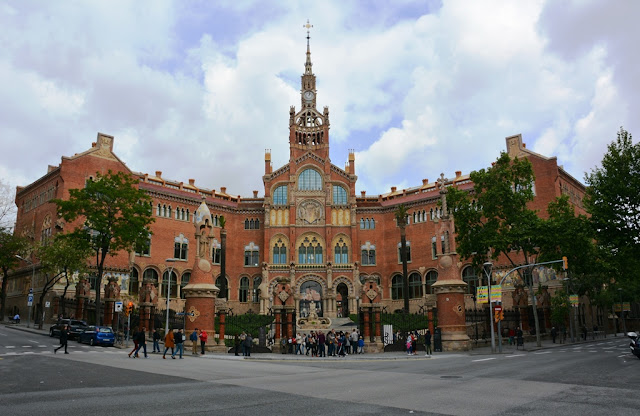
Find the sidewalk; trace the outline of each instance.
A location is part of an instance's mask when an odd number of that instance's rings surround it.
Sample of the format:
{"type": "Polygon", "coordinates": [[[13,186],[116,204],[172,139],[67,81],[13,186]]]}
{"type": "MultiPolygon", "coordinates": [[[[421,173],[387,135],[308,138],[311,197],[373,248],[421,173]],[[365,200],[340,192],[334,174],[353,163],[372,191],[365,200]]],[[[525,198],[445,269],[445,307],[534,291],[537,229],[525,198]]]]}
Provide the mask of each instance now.
{"type": "MultiPolygon", "coordinates": [[[[428,359],[421,351],[416,355],[410,356],[403,352],[394,352],[371,354],[351,354],[345,357],[314,357],[303,355],[272,353],[255,353],[248,358],[231,354],[208,352],[206,354],[195,357],[190,354],[184,354],[185,357],[211,359],[236,360],[252,359],[257,360],[286,361],[309,361],[313,362],[355,360],[395,360],[428,359]]],[[[523,348],[516,349],[514,345],[503,344],[502,354],[512,354],[520,352],[530,352],[553,348],[560,348],[592,343],[606,340],[627,339],[621,332],[616,334],[608,334],[605,339],[601,337],[595,339],[589,338],[584,342],[581,337],[572,344],[569,337],[565,343],[554,343],[550,340],[542,339],[540,348],[536,345],[535,336],[532,341],[526,340],[523,348]]],[[[430,358],[435,359],[449,357],[457,355],[491,355],[491,347],[490,342],[486,345],[475,347],[471,351],[455,352],[436,352],[430,358]]],[[[52,324],[45,324],[42,329],[38,329],[36,324],[28,327],[26,323],[15,324],[7,322],[2,322],[3,327],[45,336],[49,336],[49,329],[52,324]]],[[[496,345],[496,354],[498,354],[498,345],[496,345]]],[[[117,346],[115,348],[129,348],[117,346]]],[[[130,340],[129,347],[133,345],[130,340]]]]}

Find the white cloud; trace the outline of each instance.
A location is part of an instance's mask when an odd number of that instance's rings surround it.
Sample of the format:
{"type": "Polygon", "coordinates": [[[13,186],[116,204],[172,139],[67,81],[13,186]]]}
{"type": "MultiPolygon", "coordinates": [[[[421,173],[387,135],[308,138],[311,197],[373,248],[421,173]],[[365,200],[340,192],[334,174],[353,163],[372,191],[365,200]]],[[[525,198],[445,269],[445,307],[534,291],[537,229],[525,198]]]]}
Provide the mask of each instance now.
{"type": "Polygon", "coordinates": [[[0,41],[4,46],[0,52],[0,136],[3,142],[0,171],[12,183],[27,184],[45,173],[47,164],[58,164],[61,156],[87,150],[98,131],[116,136],[115,150],[132,170],[152,173],[162,169],[164,177],[184,181],[193,177],[198,185],[246,195],[262,187],[263,149],[271,149],[275,169],[288,162],[288,106],[300,107],[299,82],[304,66],[306,44],[303,25],[308,17],[314,25],[311,35],[313,69],[318,78],[318,106],[330,106],[332,162],[341,167],[350,149],[356,149],[357,188],[374,194],[421,184],[423,178],[435,179],[443,171],[447,176],[488,166],[505,147],[504,137],[521,132],[529,148],[557,159],[578,179],[599,161],[621,124],[638,137],[640,97],[634,40],[640,37],[633,19],[639,10],[638,2],[622,2],[621,11],[601,2],[570,2],[448,1],[441,4],[410,0],[387,5],[330,1],[310,5],[292,2],[275,9],[256,2],[195,2],[187,4],[167,0],[150,2],[62,3],[21,2],[0,7],[0,41]]]}

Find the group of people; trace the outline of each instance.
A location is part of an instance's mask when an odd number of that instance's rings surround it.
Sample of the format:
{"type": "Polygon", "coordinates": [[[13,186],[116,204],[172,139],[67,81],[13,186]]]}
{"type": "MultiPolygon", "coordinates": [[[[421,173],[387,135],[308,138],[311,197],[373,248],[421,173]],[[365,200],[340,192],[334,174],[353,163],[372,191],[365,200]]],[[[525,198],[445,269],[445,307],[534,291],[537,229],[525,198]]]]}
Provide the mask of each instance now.
{"type": "MultiPolygon", "coordinates": [[[[417,355],[417,348],[420,335],[418,331],[408,332],[406,339],[406,347],[408,355],[417,355]]],[[[429,329],[427,329],[424,335],[424,342],[426,354],[424,355],[430,357],[432,354],[432,350],[431,345],[432,335],[429,329]]]]}
{"type": "Polygon", "coordinates": [[[238,350],[241,348],[242,356],[251,357],[251,349],[253,345],[253,338],[250,333],[244,331],[240,334],[236,334],[234,337],[234,352],[235,356],[239,356],[238,350]]]}
{"type": "MultiPolygon", "coordinates": [[[[167,352],[171,350],[170,358],[175,359],[178,354],[179,359],[183,359],[184,349],[184,344],[186,341],[186,335],[181,328],[174,332],[170,330],[164,335],[164,350],[162,358],[166,359],[167,352]]],[[[135,329],[132,338],[134,342],[133,350],[127,355],[131,358],[139,358],[139,352],[142,348],[144,354],[144,358],[148,358],[146,344],[146,328],[144,327],[139,330],[135,329]]],[[[198,355],[198,341],[200,341],[201,349],[201,355],[205,355],[205,347],[208,339],[208,335],[205,330],[196,329],[190,334],[189,339],[192,343],[192,355],[198,355]]],[[[153,349],[152,353],[160,353],[160,347],[159,343],[162,337],[156,328],[152,336],[153,344],[153,349]]]]}
{"type": "Polygon", "coordinates": [[[302,334],[298,333],[294,336],[282,339],[282,349],[283,353],[306,355],[314,357],[324,357],[328,356],[339,357],[343,357],[350,354],[360,354],[364,353],[364,341],[363,337],[359,335],[355,328],[350,332],[336,331],[333,329],[326,334],[320,330],[302,334]]]}

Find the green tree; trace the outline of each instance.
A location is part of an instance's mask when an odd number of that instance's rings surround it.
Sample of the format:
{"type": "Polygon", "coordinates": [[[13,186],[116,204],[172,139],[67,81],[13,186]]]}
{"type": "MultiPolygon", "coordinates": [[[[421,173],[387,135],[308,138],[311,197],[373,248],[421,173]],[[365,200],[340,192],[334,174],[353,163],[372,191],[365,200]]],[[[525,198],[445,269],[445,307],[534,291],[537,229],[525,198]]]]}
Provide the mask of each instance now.
{"type": "Polygon", "coordinates": [[[102,311],[100,295],[105,261],[107,255],[115,256],[121,250],[131,251],[136,246],[141,247],[146,244],[151,233],[149,226],[153,221],[150,202],[151,198],[143,191],[137,188],[138,180],[126,173],[109,171],[106,175],[98,174],[95,180],[88,181],[83,189],[71,189],[69,200],[54,200],[58,207],[58,213],[66,221],[74,221],[80,217],[82,221],[69,235],[82,245],[91,249],[95,256],[95,263],[97,271],[96,306],[96,320],[99,325],[102,321],[102,311]]]}
{"type": "Polygon", "coordinates": [[[14,235],[14,233],[8,229],[0,229],[0,268],[2,271],[2,284],[0,294],[0,321],[4,320],[5,315],[6,293],[7,288],[9,271],[13,270],[19,263],[18,255],[23,255],[28,246],[27,240],[21,237],[14,235]]]}
{"type": "MultiPolygon", "coordinates": [[[[41,294],[39,298],[39,310],[44,311],[44,299],[46,295],[58,282],[64,278],[66,279],[66,285],[63,293],[61,297],[60,310],[63,312],[65,307],[64,302],[67,290],[71,282],[71,275],[76,272],[84,274],[87,270],[87,259],[92,254],[90,248],[84,244],[78,244],[78,240],[71,238],[66,234],[57,234],[49,244],[38,247],[37,252],[44,275],[44,281],[41,294]]],[[[43,321],[41,318],[39,326],[42,329],[43,321]]]]}
{"type": "Polygon", "coordinates": [[[585,180],[588,186],[584,201],[593,228],[596,233],[597,243],[607,261],[609,272],[614,277],[616,286],[623,289],[627,299],[637,298],[640,293],[640,143],[633,144],[632,135],[621,127],[614,142],[610,143],[602,161],[602,166],[585,175],[585,180]]]}
{"type": "Polygon", "coordinates": [[[409,294],[408,277],[407,264],[406,247],[407,249],[406,240],[406,230],[408,211],[404,204],[400,204],[396,209],[394,213],[397,225],[400,230],[400,236],[401,244],[400,251],[403,273],[403,290],[404,310],[405,314],[409,312],[409,294]]]}
{"type": "MultiPolygon", "coordinates": [[[[473,193],[453,188],[447,192],[447,203],[453,215],[456,229],[457,252],[464,258],[471,258],[475,269],[481,269],[488,256],[494,261],[503,255],[514,268],[523,260],[525,264],[536,263],[539,255],[539,238],[542,220],[538,216],[536,211],[529,209],[528,204],[534,199],[533,186],[535,179],[531,163],[527,159],[511,158],[504,151],[490,168],[471,172],[470,178],[474,184],[473,193]]],[[[535,302],[533,300],[534,292],[531,279],[527,278],[533,309],[538,346],[540,343],[540,334],[535,302]]],[[[527,277],[532,276],[528,269],[527,277]]]]}

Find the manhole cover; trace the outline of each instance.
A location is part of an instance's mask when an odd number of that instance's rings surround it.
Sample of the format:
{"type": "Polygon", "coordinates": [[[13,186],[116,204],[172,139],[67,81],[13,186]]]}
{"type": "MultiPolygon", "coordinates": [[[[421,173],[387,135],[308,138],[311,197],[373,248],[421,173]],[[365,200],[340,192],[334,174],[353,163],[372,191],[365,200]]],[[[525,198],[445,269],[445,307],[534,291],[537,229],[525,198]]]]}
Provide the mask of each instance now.
{"type": "Polygon", "coordinates": [[[462,376],[449,375],[445,375],[440,377],[443,379],[455,379],[462,378],[462,376]]]}

